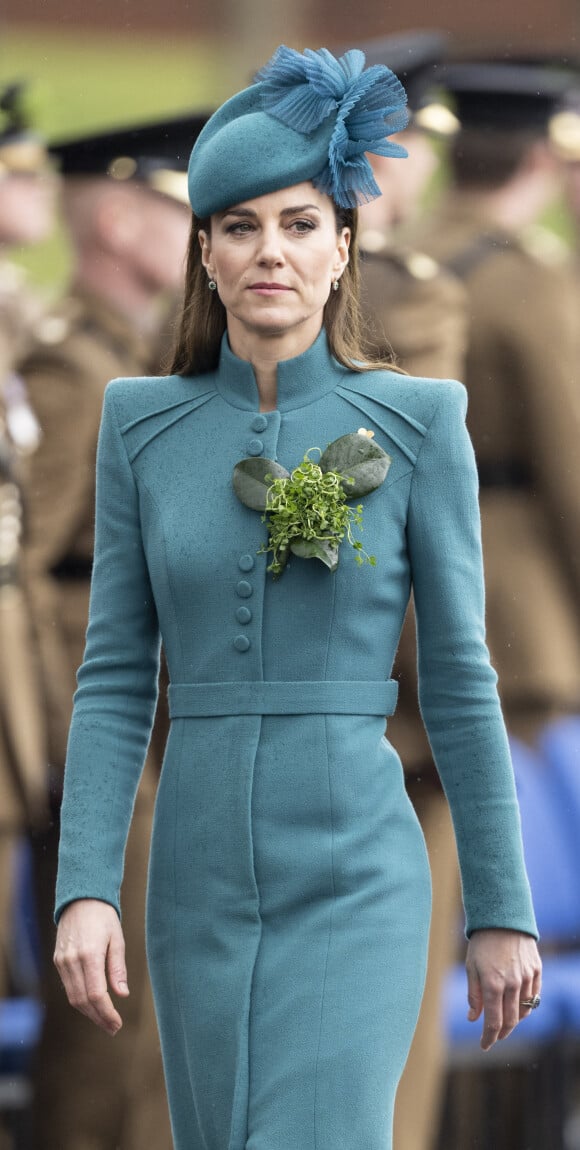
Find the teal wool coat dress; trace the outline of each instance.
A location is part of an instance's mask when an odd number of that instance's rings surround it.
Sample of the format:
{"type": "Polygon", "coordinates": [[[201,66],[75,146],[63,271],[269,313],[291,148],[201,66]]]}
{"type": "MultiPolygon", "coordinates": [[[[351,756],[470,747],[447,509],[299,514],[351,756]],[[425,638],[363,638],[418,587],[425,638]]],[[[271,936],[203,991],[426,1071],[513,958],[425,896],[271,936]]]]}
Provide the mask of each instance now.
{"type": "Polygon", "coordinates": [[[116,380],[107,389],[99,450],[96,553],[86,655],[79,676],[66,775],[57,912],[77,897],[96,897],[118,907],[125,839],[154,711],[160,635],[169,666],[171,727],[157,800],[148,889],[148,952],[162,1042],[176,1150],[390,1150],[394,1094],[415,1026],[424,979],[430,906],[430,883],[423,838],[405,791],[400,761],[386,738],[384,716],[393,712],[397,687],[389,678],[411,586],[417,611],[422,711],[455,820],[468,929],[499,926],[535,933],[506,737],[484,639],[484,613],[475,465],[464,425],[465,391],[458,383],[416,379],[385,371],[351,373],[331,359],[324,332],[304,355],[278,365],[278,410],[260,414],[253,369],[233,355],[224,336],[218,371],[201,376],[116,380]],[[385,482],[363,500],[364,545],[377,565],[359,567],[346,542],[335,574],[318,561],[294,557],[277,581],[267,571],[261,515],[238,502],[232,487],[233,468],[241,459],[262,454],[292,470],[308,451],[362,427],[369,429],[393,460],[385,482]]]}

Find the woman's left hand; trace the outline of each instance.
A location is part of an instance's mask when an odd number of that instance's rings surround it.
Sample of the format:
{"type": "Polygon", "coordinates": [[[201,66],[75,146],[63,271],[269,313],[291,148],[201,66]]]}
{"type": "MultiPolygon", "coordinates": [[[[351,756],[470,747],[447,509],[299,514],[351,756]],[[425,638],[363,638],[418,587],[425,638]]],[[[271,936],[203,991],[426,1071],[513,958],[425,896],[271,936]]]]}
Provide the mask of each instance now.
{"type": "Polygon", "coordinates": [[[484,1013],[484,1025],[480,1044],[483,1050],[488,1050],[498,1040],[506,1038],[520,1021],[530,1013],[530,1007],[522,1006],[522,1000],[528,1000],[541,993],[541,961],[535,941],[530,935],[505,929],[484,929],[473,932],[468,944],[466,963],[468,982],[469,1021],[475,1021],[484,1013]]]}

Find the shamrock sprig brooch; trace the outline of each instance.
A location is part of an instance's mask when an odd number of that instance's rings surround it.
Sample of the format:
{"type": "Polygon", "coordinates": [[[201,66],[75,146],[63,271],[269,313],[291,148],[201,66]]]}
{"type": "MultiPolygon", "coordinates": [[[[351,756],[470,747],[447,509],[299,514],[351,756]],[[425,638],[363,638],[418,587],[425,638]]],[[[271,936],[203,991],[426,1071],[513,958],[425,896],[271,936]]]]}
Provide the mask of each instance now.
{"type": "Polygon", "coordinates": [[[233,484],[235,493],[243,504],[262,513],[262,520],[268,526],[268,544],[261,547],[260,552],[273,554],[268,569],[276,577],[282,574],[290,555],[318,559],[332,571],[338,567],[340,545],[345,537],[354,550],[357,563],[376,565],[375,557],[368,554],[354,534],[354,528],[362,529],[362,503],[350,508],[348,501],[370,493],[381,485],[387,474],[392,459],[363,429],[333,441],[322,453],[319,448],[308,449],[300,463],[291,473],[275,461],[261,457],[244,458],[234,467],[233,484]],[[317,452],[321,455],[317,463],[310,457],[317,452]]]}

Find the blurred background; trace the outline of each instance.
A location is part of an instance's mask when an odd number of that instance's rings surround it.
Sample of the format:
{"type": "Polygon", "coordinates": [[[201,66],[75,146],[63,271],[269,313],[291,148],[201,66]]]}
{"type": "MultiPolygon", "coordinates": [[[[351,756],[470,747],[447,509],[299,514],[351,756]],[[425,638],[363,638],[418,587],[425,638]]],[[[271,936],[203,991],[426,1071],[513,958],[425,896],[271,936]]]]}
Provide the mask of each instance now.
{"type": "MultiPolygon", "coordinates": [[[[529,668],[554,692],[546,704],[531,689],[523,700],[533,722],[523,733],[505,699],[523,815],[526,856],[538,912],[546,970],[542,1007],[503,1048],[482,1059],[474,1027],[466,1027],[462,938],[455,859],[443,854],[452,832],[442,822],[432,858],[440,864],[439,888],[449,894],[444,927],[438,983],[425,1000],[433,1006],[434,1047],[420,1034],[424,1062],[411,1063],[395,1150],[580,1150],[580,640],[578,531],[579,439],[580,181],[580,0],[441,0],[437,6],[422,0],[95,0],[0,0],[0,90],[22,80],[28,121],[49,143],[194,112],[207,113],[248,82],[281,42],[297,49],[324,46],[334,49],[425,29],[449,35],[449,59],[550,63],[575,77],[575,144],[545,188],[540,168],[531,194],[527,167],[479,191],[488,208],[509,205],[508,220],[488,215],[465,240],[466,261],[440,246],[441,234],[453,231],[458,200],[451,199],[444,228],[434,213],[452,178],[449,139],[429,138],[428,178],[416,198],[428,230],[405,233],[394,188],[384,187],[381,203],[394,196],[391,218],[366,217],[367,302],[386,312],[379,325],[410,374],[453,376],[466,380],[479,460],[489,547],[507,604],[504,643],[509,655],[518,623],[520,639],[545,620],[533,659],[525,652],[509,669],[521,710],[529,668]],[[577,642],[566,684],[556,669],[567,665],[542,556],[519,546],[519,527],[528,521],[552,562],[564,571],[554,599],[566,606],[565,629],[577,642]],[[514,569],[530,593],[514,623],[514,569]],[[537,194],[538,219],[525,217],[537,194]],[[477,403],[492,394],[489,412],[477,403]],[[570,581],[570,610],[562,588],[570,581]],[[412,1128],[421,1110],[424,1129],[412,1128]],[[369,244],[381,228],[381,245],[369,244]]],[[[15,472],[24,492],[23,541],[36,530],[43,544],[66,534],[55,519],[73,502],[75,484],[93,464],[102,387],[115,374],[144,374],[131,348],[144,343],[142,314],[123,316],[127,329],[118,330],[119,299],[99,285],[100,313],[76,299],[70,231],[60,222],[47,238],[0,239],[0,334],[10,351],[0,369],[6,402],[22,421],[25,389],[38,409],[41,438],[17,448],[15,472]],[[12,289],[14,263],[42,298],[42,320],[5,307],[12,289]],[[17,312],[27,339],[12,349],[17,312]],[[85,419],[85,396],[95,409],[85,419]]],[[[125,1082],[122,1054],[99,1053],[120,1096],[91,1061],[79,1057],[85,1032],[65,1033],[62,990],[57,986],[51,1040],[31,1075],[46,994],[39,981],[53,966],[39,960],[38,923],[51,933],[51,868],[40,896],[31,873],[44,865],[42,833],[32,860],[17,817],[10,821],[0,791],[0,839],[18,839],[12,882],[13,910],[15,938],[13,984],[0,997],[0,1150],[167,1150],[169,1136],[155,1133],[154,1121],[167,1125],[159,1106],[158,1038],[135,1013],[131,1052],[154,1051],[155,1066],[139,1065],[125,1082]],[[46,1121],[45,1141],[32,1133],[30,1105],[47,1115],[49,1095],[64,1097],[67,1121],[70,1084],[75,1071],[88,1085],[95,1115],[110,1113],[112,1134],[84,1141],[71,1120],[68,1134],[46,1121]]],[[[93,497],[88,484],[83,528],[74,522],[59,562],[46,560],[48,574],[62,592],[62,629],[84,635],[93,497]]],[[[419,803],[439,802],[420,747],[416,777],[419,803]]],[[[12,677],[13,655],[0,630],[0,703],[12,677]],[[2,682],[2,647],[8,672],[2,682]]],[[[135,918],[140,920],[144,864],[131,887],[135,918]]],[[[76,1082],[78,1129],[89,1107],[76,1082]]],[[[158,363],[166,332],[162,330],[146,367],[158,363]]],[[[419,124],[409,153],[424,157],[419,124]]],[[[0,482],[14,494],[12,459],[0,482]]],[[[169,293],[160,279],[151,296],[169,293]]],[[[142,1018],[152,1020],[146,998],[142,1018]]],[[[111,175],[95,168],[89,178],[111,175]]]]}
{"type": "MultiPolygon", "coordinates": [[[[277,0],[100,0],[82,6],[72,0],[3,0],[0,13],[0,85],[19,77],[30,83],[33,120],[48,139],[162,116],[185,109],[213,107],[247,82],[280,42],[295,47],[340,46],[398,32],[437,27],[452,35],[454,55],[490,54],[503,59],[549,54],[565,63],[579,52],[580,24],[579,0],[558,0],[550,5],[540,0],[489,0],[485,5],[472,0],[443,0],[435,8],[424,0],[395,0],[383,4],[370,0],[293,0],[290,4],[277,0]]],[[[33,277],[53,284],[67,275],[66,250],[59,235],[22,257],[33,277]]],[[[548,222],[559,231],[568,232],[565,214],[552,211],[548,222]]]]}

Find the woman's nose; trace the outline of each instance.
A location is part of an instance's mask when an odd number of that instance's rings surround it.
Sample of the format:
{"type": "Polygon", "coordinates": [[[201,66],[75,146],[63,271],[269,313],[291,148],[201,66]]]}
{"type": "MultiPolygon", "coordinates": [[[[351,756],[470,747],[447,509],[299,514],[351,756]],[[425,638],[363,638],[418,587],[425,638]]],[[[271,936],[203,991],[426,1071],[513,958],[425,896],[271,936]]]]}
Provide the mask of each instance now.
{"type": "Polygon", "coordinates": [[[261,231],[260,236],[260,241],[258,253],[258,261],[267,264],[280,264],[284,262],[283,251],[279,229],[275,226],[270,227],[264,226],[261,231]]]}

